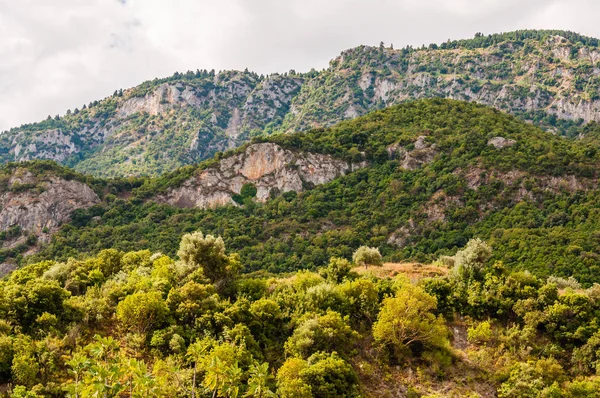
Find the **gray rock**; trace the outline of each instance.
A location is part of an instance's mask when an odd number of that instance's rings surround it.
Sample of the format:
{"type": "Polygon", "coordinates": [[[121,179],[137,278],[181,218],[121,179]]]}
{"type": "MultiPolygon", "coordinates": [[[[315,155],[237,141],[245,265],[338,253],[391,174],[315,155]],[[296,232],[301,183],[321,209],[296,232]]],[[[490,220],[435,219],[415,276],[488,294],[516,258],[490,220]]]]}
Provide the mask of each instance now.
{"type": "Polygon", "coordinates": [[[497,149],[502,149],[506,147],[510,147],[516,143],[516,141],[512,139],[507,139],[503,137],[494,137],[489,139],[487,143],[487,145],[489,145],[493,146],[497,149]]]}
{"type": "Polygon", "coordinates": [[[244,152],[221,160],[218,165],[202,171],[186,181],[179,187],[169,190],[166,194],[155,197],[156,201],[182,207],[212,208],[229,204],[236,204],[231,197],[235,194],[239,194],[244,184],[251,183],[257,187],[256,201],[265,202],[269,197],[272,189],[276,189],[280,192],[286,192],[290,191],[301,192],[306,185],[319,185],[329,182],[354,170],[366,166],[366,162],[352,164],[322,154],[310,153],[297,153],[293,152],[273,143],[262,143],[248,146],[244,152]]]}
{"type": "Polygon", "coordinates": [[[62,223],[67,220],[72,212],[77,209],[89,207],[101,201],[94,191],[87,185],[79,181],[67,180],[54,176],[48,177],[44,180],[40,180],[29,172],[25,172],[20,175],[13,176],[9,181],[9,187],[13,187],[17,184],[36,184],[36,188],[17,192],[8,191],[0,194],[0,231],[5,231],[11,227],[18,226],[23,230],[38,235],[42,234],[44,230],[53,231],[62,223]]]}

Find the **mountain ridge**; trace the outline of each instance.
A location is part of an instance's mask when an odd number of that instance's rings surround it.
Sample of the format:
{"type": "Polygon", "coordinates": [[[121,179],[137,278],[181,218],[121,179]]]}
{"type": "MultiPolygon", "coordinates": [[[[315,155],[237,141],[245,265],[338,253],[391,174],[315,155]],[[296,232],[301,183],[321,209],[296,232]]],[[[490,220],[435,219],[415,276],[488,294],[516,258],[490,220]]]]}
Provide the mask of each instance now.
{"type": "Polygon", "coordinates": [[[444,43],[427,47],[398,49],[362,46],[342,52],[327,69],[300,74],[294,72],[262,76],[246,71],[200,71],[175,74],[168,78],[152,80],[127,90],[117,90],[113,96],[68,113],[64,116],[12,129],[0,135],[0,162],[41,158],[56,160],[79,171],[100,176],[157,175],[187,164],[192,164],[248,141],[252,136],[277,132],[305,131],[310,128],[323,127],[401,102],[426,97],[442,97],[475,101],[501,109],[559,133],[574,136],[585,130],[579,127],[583,122],[600,121],[600,52],[598,40],[565,31],[518,31],[444,43]]]}

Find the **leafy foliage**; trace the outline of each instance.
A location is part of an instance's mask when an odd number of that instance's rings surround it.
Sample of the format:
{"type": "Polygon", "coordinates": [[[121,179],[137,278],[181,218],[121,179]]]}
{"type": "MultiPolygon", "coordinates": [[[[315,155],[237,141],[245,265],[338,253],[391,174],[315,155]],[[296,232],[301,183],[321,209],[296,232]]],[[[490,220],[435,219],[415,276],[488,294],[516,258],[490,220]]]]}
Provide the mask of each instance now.
{"type": "Polygon", "coordinates": [[[324,276],[303,270],[286,276],[229,274],[232,290],[220,290],[219,278],[207,279],[203,271],[210,264],[219,264],[237,256],[227,253],[220,238],[197,233],[183,236],[180,248],[181,260],[146,251],[122,253],[112,248],[88,259],[63,263],[48,261],[27,266],[0,283],[0,378],[12,384],[11,396],[34,397],[63,396],[206,397],[348,397],[369,396],[375,389],[403,389],[429,395],[442,388],[464,396],[484,388],[504,397],[537,396],[590,396],[599,386],[597,376],[600,303],[598,285],[588,289],[559,291],[555,285],[523,272],[510,272],[491,259],[484,241],[472,240],[455,256],[480,270],[476,273],[456,273],[410,282],[407,277],[381,278],[348,270],[348,261],[334,258],[323,272],[324,276]],[[467,326],[452,319],[468,319],[468,349],[449,340],[450,331],[467,326]],[[74,286],[75,275],[97,275],[74,286]],[[477,366],[477,378],[465,381],[465,373],[477,366]],[[377,374],[389,374],[383,380],[377,374]]]}

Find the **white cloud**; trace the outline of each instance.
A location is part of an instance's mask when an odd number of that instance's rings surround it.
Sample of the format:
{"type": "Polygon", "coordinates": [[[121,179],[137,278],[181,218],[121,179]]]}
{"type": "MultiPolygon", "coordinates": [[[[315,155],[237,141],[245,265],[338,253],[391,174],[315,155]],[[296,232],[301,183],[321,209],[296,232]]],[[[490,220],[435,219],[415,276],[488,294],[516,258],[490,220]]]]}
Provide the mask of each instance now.
{"type": "Polygon", "coordinates": [[[345,49],[362,44],[394,43],[396,47],[470,37],[476,32],[491,33],[526,28],[560,28],[600,37],[600,28],[594,19],[600,12],[600,4],[594,0],[246,0],[52,0],[0,0],[0,130],[56,114],[110,94],[116,89],[133,86],[145,80],[191,69],[250,69],[261,73],[326,67],[329,60],[345,49]]]}

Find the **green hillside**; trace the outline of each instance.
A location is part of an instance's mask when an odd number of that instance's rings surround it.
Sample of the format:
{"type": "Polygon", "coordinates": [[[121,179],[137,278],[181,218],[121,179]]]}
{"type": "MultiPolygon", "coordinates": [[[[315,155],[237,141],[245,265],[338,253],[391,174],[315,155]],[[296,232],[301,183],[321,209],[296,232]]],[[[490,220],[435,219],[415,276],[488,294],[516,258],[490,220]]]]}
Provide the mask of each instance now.
{"type": "Polygon", "coordinates": [[[211,209],[181,208],[157,202],[159,196],[183,186],[204,173],[233,166],[230,160],[247,150],[244,146],[156,178],[103,179],[86,176],[46,160],[5,165],[0,174],[1,223],[19,209],[19,203],[36,210],[43,193],[59,184],[69,187],[89,186],[98,197],[96,204],[74,210],[68,223],[39,235],[11,228],[0,237],[3,243],[24,242],[1,250],[4,261],[18,261],[22,266],[0,281],[0,393],[12,398],[69,397],[392,397],[598,397],[598,350],[600,334],[599,268],[600,264],[600,193],[597,182],[600,163],[594,124],[589,126],[585,140],[563,138],[493,108],[474,103],[443,99],[425,99],[396,105],[328,128],[254,138],[254,143],[271,142],[298,154],[325,154],[361,167],[328,183],[283,193],[273,190],[267,202],[255,202],[256,188],[247,183],[234,204],[211,209]]]}
{"type": "MultiPolygon", "coordinates": [[[[366,161],[369,166],[328,183],[298,194],[294,192],[276,194],[264,204],[246,201],[244,206],[228,206],[215,209],[181,209],[152,201],[153,195],[180,185],[197,171],[193,167],[156,179],[128,181],[129,186],[138,186],[129,192],[126,182],[109,182],[103,202],[86,210],[76,210],[70,223],[63,226],[40,252],[26,260],[57,259],[93,254],[107,247],[125,251],[147,249],[173,255],[181,234],[199,229],[222,237],[231,250],[238,252],[246,270],[289,271],[322,266],[333,256],[349,258],[357,247],[364,244],[379,247],[387,260],[431,261],[443,254],[451,254],[475,236],[487,240],[494,249],[494,258],[512,269],[526,269],[540,276],[573,276],[586,285],[597,282],[600,250],[597,228],[599,221],[597,176],[600,157],[594,144],[561,138],[496,110],[471,103],[436,99],[406,103],[328,128],[295,134],[271,136],[268,140],[298,151],[320,152],[355,161],[366,161]],[[489,141],[499,137],[514,144],[498,149],[489,141]]],[[[218,162],[213,160],[197,167],[201,170],[218,162]]]]}

